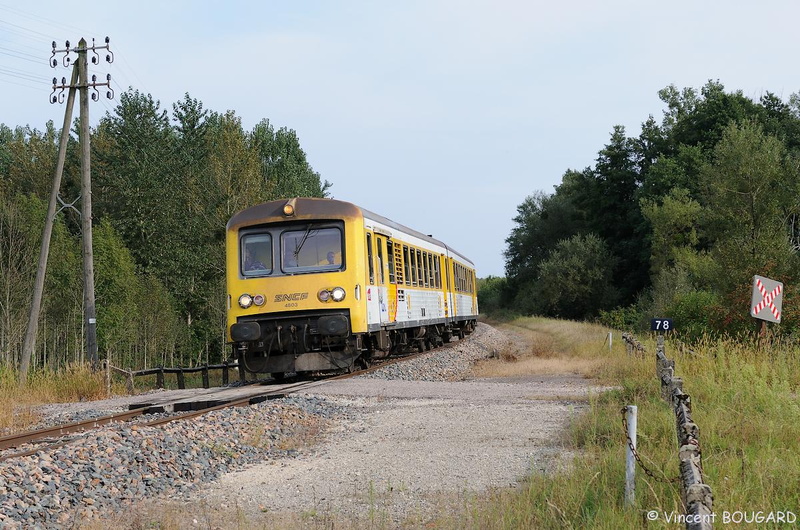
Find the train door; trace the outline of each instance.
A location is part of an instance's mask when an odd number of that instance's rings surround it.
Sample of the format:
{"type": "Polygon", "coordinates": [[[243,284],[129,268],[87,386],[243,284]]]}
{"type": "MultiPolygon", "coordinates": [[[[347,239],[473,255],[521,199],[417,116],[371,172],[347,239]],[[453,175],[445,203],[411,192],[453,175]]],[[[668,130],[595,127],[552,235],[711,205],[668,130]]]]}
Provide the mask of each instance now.
{"type": "Polygon", "coordinates": [[[376,288],[378,299],[378,303],[380,319],[381,324],[386,324],[389,320],[388,295],[386,285],[386,272],[385,245],[384,238],[376,234],[376,250],[375,254],[376,262],[376,288]]]}
{"type": "Polygon", "coordinates": [[[367,279],[366,297],[367,313],[367,321],[368,325],[376,324],[380,322],[380,311],[379,288],[377,284],[377,274],[375,262],[374,234],[370,231],[366,231],[366,254],[368,278],[367,279]]]}
{"type": "Polygon", "coordinates": [[[457,292],[458,292],[455,274],[454,261],[452,258],[446,258],[446,273],[448,280],[448,296],[450,307],[450,315],[453,319],[458,316],[457,305],[457,292]]]}
{"type": "Polygon", "coordinates": [[[444,315],[445,319],[449,318],[451,314],[450,309],[452,307],[451,284],[451,280],[449,272],[448,258],[443,253],[440,256],[442,267],[442,273],[443,279],[442,283],[444,302],[444,315]]]}
{"type": "MultiPolygon", "coordinates": [[[[392,240],[387,238],[386,243],[386,259],[388,270],[388,284],[387,288],[388,308],[388,321],[394,324],[397,320],[398,290],[398,259],[401,259],[400,246],[394,244],[392,240]]],[[[402,261],[399,265],[402,266],[402,261]]]]}
{"type": "Polygon", "coordinates": [[[477,298],[477,280],[475,271],[471,269],[470,274],[471,287],[470,291],[472,299],[472,315],[478,315],[477,298]]]}

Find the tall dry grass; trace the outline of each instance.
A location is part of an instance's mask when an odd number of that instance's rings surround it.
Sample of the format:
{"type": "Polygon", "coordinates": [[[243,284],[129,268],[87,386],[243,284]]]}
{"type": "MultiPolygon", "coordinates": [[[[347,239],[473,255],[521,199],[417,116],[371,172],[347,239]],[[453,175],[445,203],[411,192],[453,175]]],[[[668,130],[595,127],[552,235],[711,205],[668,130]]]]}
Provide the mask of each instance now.
{"type": "Polygon", "coordinates": [[[17,373],[9,370],[0,370],[0,433],[9,433],[27,429],[36,424],[39,418],[35,408],[40,405],[50,403],[83,401],[101,399],[107,397],[105,376],[103,372],[93,371],[88,365],[77,364],[71,365],[60,371],[39,371],[31,373],[25,385],[19,385],[17,373]]]}

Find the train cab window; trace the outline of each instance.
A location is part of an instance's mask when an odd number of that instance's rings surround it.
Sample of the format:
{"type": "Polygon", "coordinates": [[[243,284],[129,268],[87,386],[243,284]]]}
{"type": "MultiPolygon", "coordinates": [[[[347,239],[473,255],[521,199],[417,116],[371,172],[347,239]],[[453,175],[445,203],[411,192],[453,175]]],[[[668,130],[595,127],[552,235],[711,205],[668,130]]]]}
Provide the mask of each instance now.
{"type": "Polygon", "coordinates": [[[343,255],[342,232],[339,228],[329,227],[315,228],[312,224],[296,229],[289,229],[282,232],[280,237],[281,243],[282,271],[291,273],[304,272],[320,272],[340,270],[343,268],[343,255]]]}
{"type": "Polygon", "coordinates": [[[372,237],[371,233],[366,234],[367,257],[369,276],[369,284],[375,284],[374,267],[373,258],[372,237]]]}
{"type": "Polygon", "coordinates": [[[240,258],[241,272],[243,276],[248,277],[263,276],[272,273],[272,239],[270,234],[249,234],[242,237],[240,245],[241,253],[240,258]]]}

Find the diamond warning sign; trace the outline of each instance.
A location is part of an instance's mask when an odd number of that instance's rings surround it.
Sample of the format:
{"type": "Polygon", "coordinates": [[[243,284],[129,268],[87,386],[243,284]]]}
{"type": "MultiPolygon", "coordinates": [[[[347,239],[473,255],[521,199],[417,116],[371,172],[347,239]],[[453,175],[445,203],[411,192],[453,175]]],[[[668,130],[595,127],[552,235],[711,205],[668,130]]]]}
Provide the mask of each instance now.
{"type": "Polygon", "coordinates": [[[783,284],[780,282],[756,275],[754,278],[753,291],[751,303],[751,316],[760,319],[769,321],[779,323],[781,319],[783,284]]]}

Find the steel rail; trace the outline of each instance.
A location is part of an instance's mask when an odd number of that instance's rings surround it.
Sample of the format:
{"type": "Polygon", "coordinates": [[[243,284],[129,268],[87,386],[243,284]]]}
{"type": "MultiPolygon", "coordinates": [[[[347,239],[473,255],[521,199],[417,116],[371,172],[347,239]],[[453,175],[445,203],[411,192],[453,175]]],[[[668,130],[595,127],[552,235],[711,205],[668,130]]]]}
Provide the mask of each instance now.
{"type": "MultiPolygon", "coordinates": [[[[239,399],[181,414],[177,414],[142,423],[146,426],[157,426],[176,421],[194,418],[209,412],[226,408],[252,405],[271,399],[281,398],[293,393],[333,381],[346,379],[370,373],[386,366],[405,361],[430,353],[434,350],[452,347],[455,343],[446,343],[439,347],[399,357],[382,360],[367,368],[318,380],[295,383],[276,389],[270,389],[239,399]]],[[[75,433],[82,433],[115,422],[123,422],[150,412],[156,407],[147,405],[135,409],[87,420],[76,422],[0,437],[0,451],[6,450],[28,443],[34,443],[53,437],[62,437],[75,433]]],[[[62,440],[55,443],[16,453],[0,456],[0,462],[8,459],[32,455],[41,450],[54,449],[69,444],[77,438],[62,440]]],[[[161,407],[180,403],[181,399],[159,405],[161,407]]]]}

